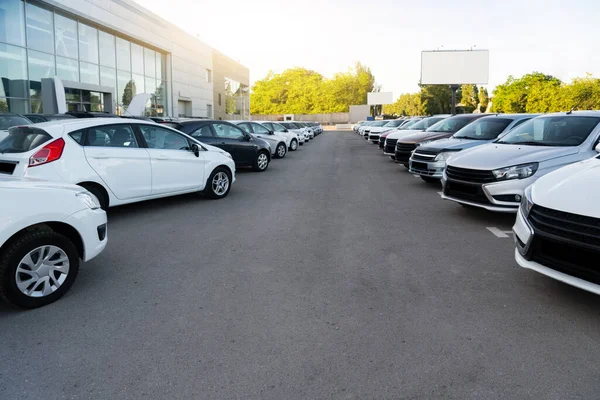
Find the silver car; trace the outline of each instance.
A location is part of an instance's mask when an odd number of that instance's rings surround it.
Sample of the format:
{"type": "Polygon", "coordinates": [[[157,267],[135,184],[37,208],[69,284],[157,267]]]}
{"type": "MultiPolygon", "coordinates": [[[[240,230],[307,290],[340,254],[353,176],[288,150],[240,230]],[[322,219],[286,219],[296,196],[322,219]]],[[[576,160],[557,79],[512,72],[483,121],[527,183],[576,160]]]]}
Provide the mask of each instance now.
{"type": "Polygon", "coordinates": [[[518,126],[494,142],[463,151],[449,159],[442,178],[443,198],[468,206],[483,208],[490,211],[516,213],[525,189],[543,175],[562,167],[597,155],[600,151],[600,113],[593,111],[580,111],[582,112],[554,113],[532,119],[518,126]]]}
{"type": "Polygon", "coordinates": [[[284,158],[287,153],[288,146],[286,143],[286,138],[276,134],[260,124],[252,121],[227,121],[238,126],[253,136],[266,141],[270,146],[273,158],[284,158]]]}

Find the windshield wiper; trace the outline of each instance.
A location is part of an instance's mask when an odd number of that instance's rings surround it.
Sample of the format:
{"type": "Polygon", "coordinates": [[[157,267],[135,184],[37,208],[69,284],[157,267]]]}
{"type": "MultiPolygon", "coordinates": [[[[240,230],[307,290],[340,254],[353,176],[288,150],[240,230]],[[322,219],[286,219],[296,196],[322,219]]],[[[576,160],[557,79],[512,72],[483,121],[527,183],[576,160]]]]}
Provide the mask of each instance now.
{"type": "Polygon", "coordinates": [[[512,142],[511,142],[500,141],[495,143],[498,143],[503,144],[518,145],[522,145],[541,146],[553,146],[552,144],[544,143],[545,142],[533,141],[516,142],[512,142]]]}

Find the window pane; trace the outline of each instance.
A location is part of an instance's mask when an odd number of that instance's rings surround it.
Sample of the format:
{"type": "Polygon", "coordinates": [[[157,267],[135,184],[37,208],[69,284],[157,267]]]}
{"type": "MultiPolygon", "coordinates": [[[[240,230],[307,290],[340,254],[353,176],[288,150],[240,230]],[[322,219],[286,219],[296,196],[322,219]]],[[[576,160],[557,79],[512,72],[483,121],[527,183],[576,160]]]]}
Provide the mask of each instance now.
{"type": "Polygon", "coordinates": [[[231,125],[227,124],[216,123],[212,125],[215,130],[216,136],[219,137],[234,139],[239,139],[245,136],[242,130],[236,126],[231,125]]]}
{"type": "Polygon", "coordinates": [[[90,92],[91,111],[97,111],[95,112],[103,111],[104,107],[103,106],[103,97],[102,93],[98,92],[90,92]]]}
{"type": "Polygon", "coordinates": [[[35,51],[29,50],[28,55],[29,80],[30,84],[30,95],[32,102],[32,112],[41,112],[41,92],[42,88],[41,84],[41,80],[45,78],[52,78],[55,74],[55,63],[54,56],[52,55],[35,51]]]}
{"type": "Polygon", "coordinates": [[[56,64],[57,74],[61,79],[69,81],[79,82],[79,69],[78,62],[75,60],[65,58],[56,56],[56,64]]]}
{"type": "Polygon", "coordinates": [[[28,98],[27,72],[26,68],[25,49],[18,47],[5,44],[0,44],[0,97],[11,97],[28,98]]]}
{"type": "Polygon", "coordinates": [[[80,22],[78,26],[79,30],[79,48],[80,60],[96,64],[98,63],[98,30],[94,28],[81,23],[80,22]]]}
{"type": "Polygon", "coordinates": [[[74,102],[78,103],[81,102],[81,90],[77,89],[67,88],[65,90],[65,98],[67,102],[74,102]]]}
{"type": "Polygon", "coordinates": [[[166,104],[166,97],[165,93],[166,83],[165,81],[157,81],[157,87],[155,91],[155,102],[156,106],[155,113],[158,116],[163,116],[167,114],[165,114],[166,104]]]}
{"type": "Polygon", "coordinates": [[[100,64],[105,66],[115,68],[116,66],[116,52],[115,37],[112,35],[105,32],[99,31],[99,46],[100,60],[100,64]]]}
{"type": "Polygon", "coordinates": [[[41,99],[36,99],[32,97],[30,101],[31,103],[31,113],[42,114],[43,112],[42,102],[41,99]]]}
{"type": "Polygon", "coordinates": [[[116,39],[117,59],[117,69],[125,71],[131,71],[131,55],[130,42],[117,37],[116,39]]]}
{"type": "Polygon", "coordinates": [[[5,42],[23,46],[25,46],[25,38],[24,19],[23,2],[20,0],[0,0],[0,42],[5,42]]]}
{"type": "Polygon", "coordinates": [[[86,83],[98,85],[99,83],[99,69],[98,65],[82,62],[80,62],[81,82],[86,83]]]}
{"type": "Polygon", "coordinates": [[[157,149],[180,150],[189,150],[189,143],[185,137],[169,130],[156,126],[139,124],[139,127],[147,143],[149,148],[157,149]]]}
{"type": "Polygon", "coordinates": [[[145,70],[145,76],[154,78],[156,75],[156,53],[155,51],[144,48],[145,70]]]}
{"type": "Polygon", "coordinates": [[[28,100],[11,98],[8,99],[0,98],[0,112],[6,113],[7,112],[13,113],[24,114],[29,113],[29,104],[28,100]]]}
{"type": "Polygon", "coordinates": [[[156,65],[156,77],[158,80],[162,80],[164,78],[165,74],[165,56],[162,54],[157,52],[155,53],[156,65]]]}
{"type": "Polygon", "coordinates": [[[144,63],[143,47],[138,45],[134,43],[131,43],[131,58],[132,72],[137,74],[144,75],[144,68],[143,61],[144,63]]]}
{"type": "Polygon", "coordinates": [[[196,137],[213,137],[212,132],[209,125],[204,125],[203,127],[199,128],[191,133],[191,136],[196,137]]]}
{"type": "Polygon", "coordinates": [[[86,142],[86,146],[113,147],[120,147],[137,148],[138,146],[132,128],[128,125],[117,125],[115,126],[107,126],[89,129],[86,142]]]}
{"type": "Polygon", "coordinates": [[[27,47],[33,49],[44,51],[50,53],[54,53],[54,38],[53,15],[51,11],[37,7],[31,4],[27,3],[26,8],[27,18],[26,22],[27,26],[27,47]]]}
{"type": "Polygon", "coordinates": [[[100,85],[116,89],[117,85],[116,84],[116,70],[112,68],[102,67],[100,67],[100,85]]]}
{"type": "Polygon", "coordinates": [[[140,93],[144,93],[145,91],[144,78],[142,75],[132,74],[132,76],[134,83],[133,92],[133,96],[140,93]]]}
{"type": "Polygon", "coordinates": [[[117,71],[117,85],[118,91],[116,100],[119,106],[128,106],[131,101],[133,97],[133,87],[134,83],[131,79],[131,74],[127,72],[117,71]]]}
{"type": "Polygon", "coordinates": [[[77,21],[55,14],[55,44],[56,54],[58,55],[76,59],[78,58],[77,26],[77,21]]]}

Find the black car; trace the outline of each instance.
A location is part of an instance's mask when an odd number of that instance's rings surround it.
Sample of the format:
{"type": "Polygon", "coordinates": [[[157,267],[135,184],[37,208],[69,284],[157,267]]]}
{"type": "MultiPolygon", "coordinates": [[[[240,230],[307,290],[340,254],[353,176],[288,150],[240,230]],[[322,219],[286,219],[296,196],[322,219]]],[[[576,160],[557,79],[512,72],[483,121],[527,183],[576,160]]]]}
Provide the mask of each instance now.
{"type": "Polygon", "coordinates": [[[230,153],[237,167],[251,167],[255,170],[261,172],[266,170],[271,160],[271,150],[269,145],[266,141],[254,137],[235,125],[225,121],[215,120],[206,120],[195,119],[191,120],[181,120],[174,122],[166,122],[164,125],[170,126],[185,133],[206,144],[218,147],[230,153]]]}
{"type": "Polygon", "coordinates": [[[120,117],[117,115],[106,112],[99,112],[79,111],[69,111],[64,114],[69,115],[76,118],[111,118],[120,117]]]}
{"type": "Polygon", "coordinates": [[[51,121],[67,119],[71,119],[75,118],[74,116],[65,114],[25,114],[22,116],[24,116],[32,122],[35,123],[39,123],[51,121]]]}

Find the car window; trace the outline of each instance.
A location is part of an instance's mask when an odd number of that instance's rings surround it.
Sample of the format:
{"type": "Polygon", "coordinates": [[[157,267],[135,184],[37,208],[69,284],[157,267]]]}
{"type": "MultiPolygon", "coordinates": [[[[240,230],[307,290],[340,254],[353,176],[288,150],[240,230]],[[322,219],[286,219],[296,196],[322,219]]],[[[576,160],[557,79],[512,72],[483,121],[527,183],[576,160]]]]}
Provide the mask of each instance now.
{"type": "Polygon", "coordinates": [[[287,129],[283,126],[279,124],[275,123],[272,123],[268,125],[270,125],[270,129],[274,130],[276,132],[285,132],[286,130],[287,129]]]}
{"type": "Polygon", "coordinates": [[[269,134],[269,130],[263,126],[259,124],[253,123],[252,125],[254,133],[263,134],[269,134]]]}
{"type": "Polygon", "coordinates": [[[203,126],[198,128],[191,133],[191,136],[200,138],[205,137],[211,137],[213,136],[212,131],[209,124],[203,126]]]}
{"type": "Polygon", "coordinates": [[[497,142],[499,143],[521,145],[554,146],[577,146],[584,142],[589,135],[600,122],[600,118],[596,117],[580,116],[568,116],[564,116],[542,117],[534,118],[510,131],[497,142]]]}
{"type": "Polygon", "coordinates": [[[78,144],[83,145],[83,138],[84,140],[83,130],[78,130],[80,131],[76,131],[69,133],[69,136],[78,143],[78,144]]]}
{"type": "Polygon", "coordinates": [[[132,128],[130,125],[112,125],[108,126],[102,126],[94,127],[89,129],[86,141],[86,146],[97,147],[120,147],[135,148],[139,147],[132,128]]]}
{"type": "Polygon", "coordinates": [[[235,125],[243,130],[248,133],[252,133],[252,131],[250,125],[247,123],[237,123],[239,124],[235,124],[235,125]]]}
{"type": "Polygon", "coordinates": [[[46,121],[43,117],[32,115],[27,116],[27,117],[31,122],[35,123],[39,123],[46,122],[46,121]]]}
{"type": "Polygon", "coordinates": [[[148,125],[138,125],[149,148],[155,149],[172,150],[190,150],[188,139],[183,136],[173,131],[156,126],[148,125]]]}
{"type": "Polygon", "coordinates": [[[511,129],[513,129],[525,122],[529,120],[531,118],[524,118],[520,120],[515,123],[511,129]]]}
{"type": "Polygon", "coordinates": [[[6,130],[11,127],[15,126],[26,125],[30,125],[31,123],[29,120],[24,118],[17,115],[0,115],[0,130],[6,130]]]}
{"type": "Polygon", "coordinates": [[[25,127],[14,127],[9,129],[8,134],[4,139],[0,140],[0,153],[23,153],[34,149],[47,142],[52,139],[52,136],[40,129],[36,129],[25,127]]]}
{"type": "Polygon", "coordinates": [[[492,140],[498,137],[512,121],[511,119],[490,117],[492,118],[486,118],[480,119],[466,126],[453,135],[454,138],[458,138],[478,140],[492,140]]]}
{"type": "Polygon", "coordinates": [[[445,119],[429,127],[426,131],[429,132],[444,132],[451,133],[456,132],[474,120],[475,119],[469,118],[462,118],[451,118],[445,119]]]}
{"type": "Polygon", "coordinates": [[[245,136],[244,132],[239,127],[232,125],[220,123],[214,123],[213,126],[216,136],[222,138],[239,139],[245,136]]]}

